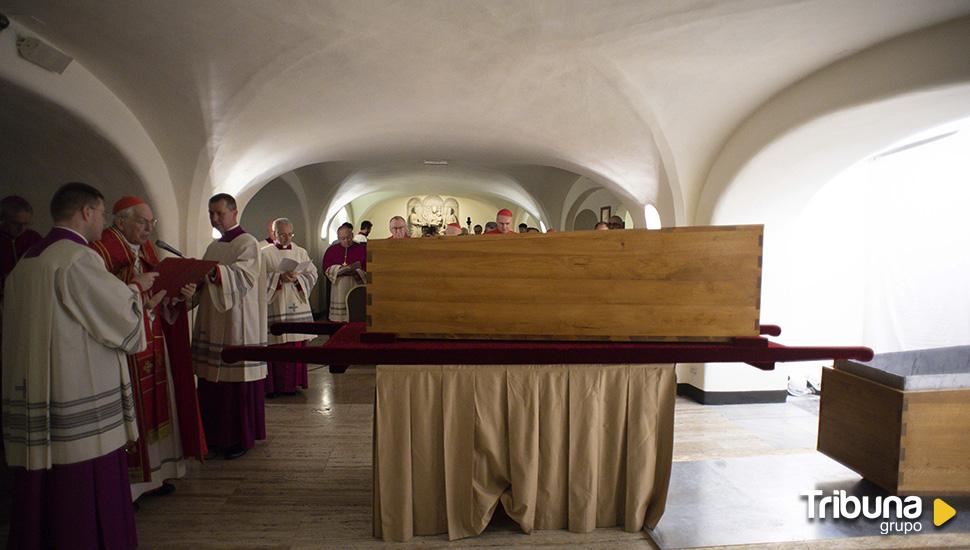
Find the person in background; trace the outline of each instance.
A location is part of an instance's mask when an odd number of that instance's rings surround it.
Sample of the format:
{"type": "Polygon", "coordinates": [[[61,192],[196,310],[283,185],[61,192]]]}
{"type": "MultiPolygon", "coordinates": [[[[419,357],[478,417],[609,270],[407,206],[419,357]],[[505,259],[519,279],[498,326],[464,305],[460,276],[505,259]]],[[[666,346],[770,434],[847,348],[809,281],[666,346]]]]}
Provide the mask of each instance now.
{"type": "MultiPolygon", "coordinates": [[[[267,326],[280,322],[313,322],[309,298],[318,278],[318,272],[305,249],[295,244],[293,224],[287,218],[280,218],[274,221],[275,245],[261,249],[261,260],[266,271],[267,315],[267,326]],[[280,264],[287,260],[291,265],[294,260],[297,264],[297,270],[283,271],[280,264]]],[[[306,363],[299,363],[280,361],[271,361],[266,364],[268,369],[265,385],[266,397],[274,397],[280,393],[291,395],[296,393],[298,387],[308,388],[308,371],[306,363]]],[[[267,343],[276,347],[305,347],[313,335],[289,333],[278,335],[267,332],[267,343]]]]}
{"type": "Polygon", "coordinates": [[[518,226],[518,232],[520,233],[524,233],[528,232],[529,228],[527,224],[525,223],[520,223],[518,226]]]}
{"type": "Polygon", "coordinates": [[[473,229],[474,229],[474,234],[477,235],[481,235],[483,232],[483,226],[479,224],[476,224],[473,229]]]}
{"type": "Polygon", "coordinates": [[[458,236],[462,234],[462,229],[459,223],[450,223],[445,227],[444,236],[458,236]]]}
{"type": "MultiPolygon", "coordinates": [[[[19,260],[27,251],[31,247],[42,239],[41,235],[29,228],[32,221],[33,208],[24,198],[12,195],[4,198],[0,202],[0,312],[2,312],[4,299],[4,283],[8,274],[12,271],[19,260]]],[[[0,393],[2,393],[2,378],[0,378],[0,393]]],[[[2,360],[0,360],[0,373],[2,373],[2,360]]],[[[2,333],[2,321],[0,321],[0,333],[2,333]]],[[[0,414],[0,425],[2,425],[2,414],[0,414]]],[[[2,440],[0,440],[0,449],[2,449],[2,440]]]]}
{"type": "Polygon", "coordinates": [[[390,239],[399,239],[410,238],[410,235],[408,231],[407,221],[401,216],[394,216],[389,221],[390,239]]]}
{"type": "Polygon", "coordinates": [[[338,229],[337,244],[332,245],[326,250],[323,260],[323,272],[332,284],[329,314],[329,320],[339,322],[346,322],[350,319],[347,307],[347,296],[352,289],[365,283],[366,255],[366,245],[353,242],[353,229],[342,226],[338,229]]]}
{"type": "Polygon", "coordinates": [[[512,234],[512,219],[513,215],[511,211],[507,209],[502,209],[497,212],[496,221],[497,231],[502,234],[512,234]]]}
{"type": "Polygon", "coordinates": [[[33,212],[32,206],[24,198],[12,195],[4,198],[0,202],[0,297],[2,297],[3,285],[7,276],[13,269],[17,262],[31,246],[42,239],[41,235],[30,228],[33,212]]]}
{"type": "Polygon", "coordinates": [[[485,224],[484,230],[484,234],[488,235],[489,234],[499,234],[497,223],[493,221],[490,221],[485,224]]]}
{"type": "Polygon", "coordinates": [[[609,230],[610,228],[609,224],[606,222],[601,221],[601,222],[596,223],[595,227],[594,225],[594,230],[609,230]]]}
{"type": "Polygon", "coordinates": [[[261,246],[266,246],[274,244],[276,239],[274,228],[274,220],[272,219],[267,221],[267,238],[260,242],[261,246]]]}
{"type": "Polygon", "coordinates": [[[359,232],[354,237],[354,242],[366,244],[373,225],[369,220],[365,220],[361,222],[361,223],[359,232]]]}
{"type": "Polygon", "coordinates": [[[625,229],[625,223],[623,219],[619,216],[614,215],[609,218],[608,226],[612,230],[621,229],[625,229]]]}

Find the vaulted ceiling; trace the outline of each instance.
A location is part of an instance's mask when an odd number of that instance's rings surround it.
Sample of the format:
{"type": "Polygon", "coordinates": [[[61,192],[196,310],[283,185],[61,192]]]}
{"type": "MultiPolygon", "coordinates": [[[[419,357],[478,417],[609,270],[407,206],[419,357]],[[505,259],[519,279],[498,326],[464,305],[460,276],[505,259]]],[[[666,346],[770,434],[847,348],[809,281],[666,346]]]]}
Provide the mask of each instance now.
{"type": "Polygon", "coordinates": [[[338,161],[377,166],[405,165],[424,159],[449,159],[473,170],[495,165],[552,167],[585,176],[640,204],[655,202],[663,187],[670,184],[678,211],[694,209],[712,163],[734,131],[768,99],[819,69],[887,39],[970,13],[969,0],[742,0],[614,1],[518,0],[362,1],[168,0],[164,2],[98,1],[66,4],[53,0],[6,0],[0,10],[78,60],[122,100],[144,127],[165,163],[180,201],[188,201],[190,188],[239,192],[306,165],[338,161]]]}

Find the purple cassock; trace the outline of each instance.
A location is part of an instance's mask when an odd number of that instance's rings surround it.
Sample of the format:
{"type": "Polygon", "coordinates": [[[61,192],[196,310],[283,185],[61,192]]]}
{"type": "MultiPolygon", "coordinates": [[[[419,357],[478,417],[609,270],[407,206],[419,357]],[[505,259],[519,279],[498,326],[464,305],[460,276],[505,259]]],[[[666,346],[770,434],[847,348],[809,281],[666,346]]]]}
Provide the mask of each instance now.
{"type": "Polygon", "coordinates": [[[326,251],[322,263],[324,273],[330,267],[334,265],[350,265],[356,262],[360,262],[361,268],[366,271],[366,245],[354,242],[350,247],[345,248],[339,243],[330,246],[326,251]]]}
{"type": "Polygon", "coordinates": [[[48,470],[12,469],[12,493],[14,497],[10,518],[9,549],[75,548],[80,549],[128,549],[137,547],[137,539],[128,473],[128,461],[125,449],[121,448],[103,456],[83,462],[64,465],[57,464],[48,470]]]}
{"type": "MultiPolygon", "coordinates": [[[[66,464],[55,464],[47,470],[30,470],[20,467],[11,468],[11,490],[12,496],[8,547],[12,549],[80,548],[128,549],[137,547],[137,536],[131,499],[127,455],[123,447],[101,456],[81,462],[66,464]]],[[[38,256],[52,244],[65,239],[86,247],[86,240],[70,230],[54,227],[47,236],[30,248],[24,256],[30,258],[38,256]]]]}
{"type": "Polygon", "coordinates": [[[255,440],[266,440],[264,401],[265,397],[264,380],[245,382],[224,382],[214,383],[199,377],[197,387],[200,411],[207,442],[210,449],[232,450],[249,449],[255,447],[255,440]]]}
{"type": "MultiPolygon", "coordinates": [[[[268,396],[280,393],[291,394],[296,392],[298,387],[308,388],[308,368],[306,363],[278,361],[267,361],[268,372],[265,381],[265,391],[268,396]]],[[[306,347],[308,341],[301,341],[275,345],[270,347],[289,348],[299,348],[306,347]]]]}

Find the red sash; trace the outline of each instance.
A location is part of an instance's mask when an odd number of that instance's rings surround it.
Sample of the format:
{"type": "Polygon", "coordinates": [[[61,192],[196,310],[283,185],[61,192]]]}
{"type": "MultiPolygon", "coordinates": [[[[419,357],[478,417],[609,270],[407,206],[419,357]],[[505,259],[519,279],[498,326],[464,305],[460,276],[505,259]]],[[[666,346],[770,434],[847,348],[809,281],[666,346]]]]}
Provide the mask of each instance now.
{"type": "MultiPolygon", "coordinates": [[[[148,453],[148,444],[171,434],[171,412],[169,406],[168,384],[165,362],[166,345],[168,349],[184,456],[203,458],[207,451],[198,410],[198,405],[191,365],[187,352],[189,348],[187,314],[179,315],[174,325],[170,326],[162,322],[161,306],[156,306],[153,320],[146,310],[144,320],[148,345],[144,351],[127,356],[137,410],[137,421],[140,435],[137,447],[128,453],[130,473],[133,481],[149,481],[151,477],[151,466],[148,453]]],[[[133,268],[136,258],[120,232],[113,227],[104,230],[101,240],[91,243],[91,247],[102,256],[108,270],[124,282],[130,283],[135,273],[133,268]]],[[[159,260],[151,243],[147,242],[140,247],[139,256],[144,272],[156,271],[159,260]]]]}

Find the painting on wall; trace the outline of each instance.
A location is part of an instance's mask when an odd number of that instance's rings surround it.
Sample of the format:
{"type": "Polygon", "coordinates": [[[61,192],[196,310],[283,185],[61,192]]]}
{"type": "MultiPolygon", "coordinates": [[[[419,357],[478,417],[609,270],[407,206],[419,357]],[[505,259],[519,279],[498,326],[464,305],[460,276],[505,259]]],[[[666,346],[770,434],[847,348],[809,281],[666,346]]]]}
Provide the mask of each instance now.
{"type": "Polygon", "coordinates": [[[600,214],[599,218],[601,222],[606,222],[608,223],[612,214],[612,210],[611,206],[605,206],[600,208],[600,214]]]}

